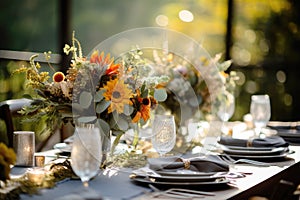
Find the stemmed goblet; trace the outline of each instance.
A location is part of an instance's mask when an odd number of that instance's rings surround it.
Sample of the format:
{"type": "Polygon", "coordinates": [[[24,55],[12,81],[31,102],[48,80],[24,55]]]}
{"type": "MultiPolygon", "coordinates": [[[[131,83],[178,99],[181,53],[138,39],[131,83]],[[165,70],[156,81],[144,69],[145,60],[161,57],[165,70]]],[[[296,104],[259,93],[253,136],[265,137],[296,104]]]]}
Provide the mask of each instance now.
{"type": "Polygon", "coordinates": [[[174,117],[173,115],[156,115],[153,122],[152,127],[152,136],[151,138],[152,144],[155,150],[159,153],[161,157],[163,156],[167,153],[172,150],[175,145],[176,139],[176,129],[174,117]]]}
{"type": "Polygon", "coordinates": [[[224,133],[228,134],[229,131],[226,124],[230,118],[231,118],[234,113],[235,109],[235,99],[233,94],[230,93],[226,95],[226,100],[222,101],[221,102],[219,106],[217,114],[220,119],[223,123],[222,129],[222,133],[224,133]]]}
{"type": "Polygon", "coordinates": [[[267,124],[270,119],[271,115],[271,111],[270,100],[268,95],[252,95],[251,97],[250,112],[252,116],[253,123],[255,128],[255,136],[258,137],[260,136],[262,129],[262,128],[266,127],[267,124]]]}
{"type": "Polygon", "coordinates": [[[75,130],[73,143],[72,147],[71,158],[71,165],[73,170],[75,174],[79,176],[85,187],[88,187],[88,181],[97,174],[101,164],[102,156],[102,149],[101,144],[100,129],[96,127],[92,124],[80,124],[75,130]]]}

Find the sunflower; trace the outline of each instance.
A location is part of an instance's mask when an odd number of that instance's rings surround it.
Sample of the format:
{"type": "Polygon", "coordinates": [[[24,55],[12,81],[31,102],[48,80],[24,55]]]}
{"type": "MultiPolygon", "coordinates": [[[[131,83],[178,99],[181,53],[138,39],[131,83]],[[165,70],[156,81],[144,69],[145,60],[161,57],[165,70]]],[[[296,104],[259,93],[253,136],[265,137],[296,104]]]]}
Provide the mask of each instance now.
{"type": "Polygon", "coordinates": [[[110,58],[110,54],[108,54],[105,56],[104,57],[104,52],[100,52],[102,53],[99,55],[99,51],[97,50],[92,53],[90,60],[91,63],[95,63],[99,64],[99,65],[104,67],[104,66],[108,65],[108,66],[105,73],[107,75],[111,75],[118,74],[119,70],[120,64],[115,64],[114,62],[114,58],[110,58]]]}
{"type": "Polygon", "coordinates": [[[111,103],[108,109],[108,113],[113,113],[111,112],[116,111],[120,114],[121,113],[123,113],[125,103],[126,104],[131,104],[130,97],[131,99],[132,93],[130,89],[129,89],[127,84],[125,84],[123,80],[115,79],[107,82],[107,85],[104,86],[103,89],[106,90],[104,94],[103,95],[106,101],[111,101],[111,103]]]}
{"type": "Polygon", "coordinates": [[[141,91],[137,90],[137,95],[135,99],[133,99],[134,103],[134,106],[137,110],[132,121],[134,123],[138,122],[140,119],[141,118],[145,121],[147,121],[150,117],[151,104],[152,100],[151,99],[147,97],[143,98],[140,96],[140,92],[141,91]]]}

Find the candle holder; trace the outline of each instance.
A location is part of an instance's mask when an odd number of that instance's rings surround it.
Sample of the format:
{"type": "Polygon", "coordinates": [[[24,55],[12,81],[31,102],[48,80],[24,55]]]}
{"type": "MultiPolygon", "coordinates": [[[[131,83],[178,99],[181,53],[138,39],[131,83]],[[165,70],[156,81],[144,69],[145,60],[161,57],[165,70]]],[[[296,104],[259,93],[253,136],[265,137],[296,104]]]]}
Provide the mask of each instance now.
{"type": "Polygon", "coordinates": [[[39,167],[35,167],[37,168],[32,168],[28,169],[26,175],[27,173],[27,179],[31,182],[36,185],[42,185],[43,182],[45,178],[45,174],[46,174],[44,169],[39,167]]]}
{"type": "Polygon", "coordinates": [[[16,163],[15,165],[18,166],[34,166],[34,162],[35,142],[35,137],[34,132],[30,131],[14,131],[13,136],[13,147],[15,152],[17,156],[16,163]]]}
{"type": "Polygon", "coordinates": [[[33,156],[35,157],[35,166],[38,167],[44,167],[45,161],[45,156],[41,155],[37,155],[33,156]]]}

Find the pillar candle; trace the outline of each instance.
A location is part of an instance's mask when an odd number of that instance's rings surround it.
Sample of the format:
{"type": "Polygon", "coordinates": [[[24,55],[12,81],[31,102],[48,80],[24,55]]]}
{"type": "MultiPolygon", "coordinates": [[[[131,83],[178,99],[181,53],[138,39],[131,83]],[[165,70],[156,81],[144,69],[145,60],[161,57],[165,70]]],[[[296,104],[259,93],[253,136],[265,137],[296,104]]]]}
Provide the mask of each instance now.
{"type": "Polygon", "coordinates": [[[34,162],[35,142],[35,137],[34,132],[30,131],[14,131],[13,136],[13,147],[16,154],[17,155],[16,166],[34,166],[34,162]]]}

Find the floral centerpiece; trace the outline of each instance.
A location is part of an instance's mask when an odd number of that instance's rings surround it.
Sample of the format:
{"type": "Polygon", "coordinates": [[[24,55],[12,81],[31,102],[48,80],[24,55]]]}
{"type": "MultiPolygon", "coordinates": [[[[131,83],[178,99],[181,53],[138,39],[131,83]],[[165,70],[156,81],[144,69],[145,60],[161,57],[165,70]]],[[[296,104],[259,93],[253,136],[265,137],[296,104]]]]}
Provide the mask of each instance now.
{"type": "Polygon", "coordinates": [[[176,117],[177,122],[181,121],[183,123],[191,118],[196,118],[199,120],[209,120],[217,113],[215,113],[222,102],[230,101],[228,100],[234,93],[238,77],[235,71],[226,72],[232,63],[231,60],[220,62],[221,54],[217,54],[214,58],[203,57],[195,58],[200,60],[197,67],[183,57],[185,56],[179,56],[169,52],[165,52],[153,51],[154,64],[157,68],[160,74],[169,74],[170,80],[166,86],[168,93],[167,99],[162,104],[173,113],[176,117]],[[184,107],[181,109],[177,109],[180,107],[184,107]]]}
{"type": "MultiPolygon", "coordinates": [[[[179,56],[174,53],[163,50],[151,49],[146,49],[145,52],[137,47],[115,58],[98,50],[93,51],[88,57],[83,56],[82,50],[79,42],[73,34],[72,45],[65,45],[64,52],[73,56],[70,65],[66,73],[58,72],[48,63],[53,72],[52,79],[49,72],[40,71],[41,67],[39,63],[34,61],[37,55],[33,55],[30,60],[30,66],[18,69],[17,72],[26,72],[27,85],[35,89],[37,96],[33,97],[27,97],[33,99],[31,106],[25,107],[21,112],[30,116],[27,120],[36,122],[45,120],[46,124],[45,128],[51,130],[67,121],[89,123],[98,123],[104,136],[108,137],[112,132],[116,137],[114,147],[118,142],[122,135],[129,129],[149,121],[151,113],[158,103],[177,117],[177,125],[199,114],[197,119],[207,119],[214,107],[218,107],[222,101],[227,101],[229,94],[233,93],[237,77],[235,72],[225,73],[232,61],[219,62],[221,55],[219,54],[213,58],[195,56],[196,62],[185,59],[184,55],[179,56]]],[[[45,53],[46,59],[50,59],[51,53],[45,53]]],[[[134,146],[138,142],[134,140],[134,146]]]]}
{"type": "MultiPolygon", "coordinates": [[[[123,133],[137,123],[145,123],[150,117],[151,109],[154,109],[157,103],[166,99],[166,93],[164,89],[159,87],[170,80],[165,75],[151,76],[151,67],[143,57],[143,52],[137,48],[122,55],[116,60],[103,52],[93,51],[89,59],[83,56],[79,41],[73,36],[72,45],[65,45],[64,52],[67,54],[72,54],[72,58],[70,66],[66,73],[56,71],[50,80],[49,72],[40,72],[40,64],[34,61],[37,55],[32,56],[30,60],[30,66],[18,69],[16,72],[26,72],[27,86],[34,88],[37,93],[38,97],[28,97],[33,99],[31,105],[23,108],[22,113],[29,116],[28,121],[33,121],[37,122],[42,119],[46,120],[47,128],[52,129],[71,119],[72,122],[87,123],[99,123],[102,133],[108,137],[111,131],[117,136],[114,144],[117,144],[123,133]]],[[[47,60],[52,55],[45,53],[47,60]]],[[[50,68],[55,69],[48,63],[50,68]]]]}

